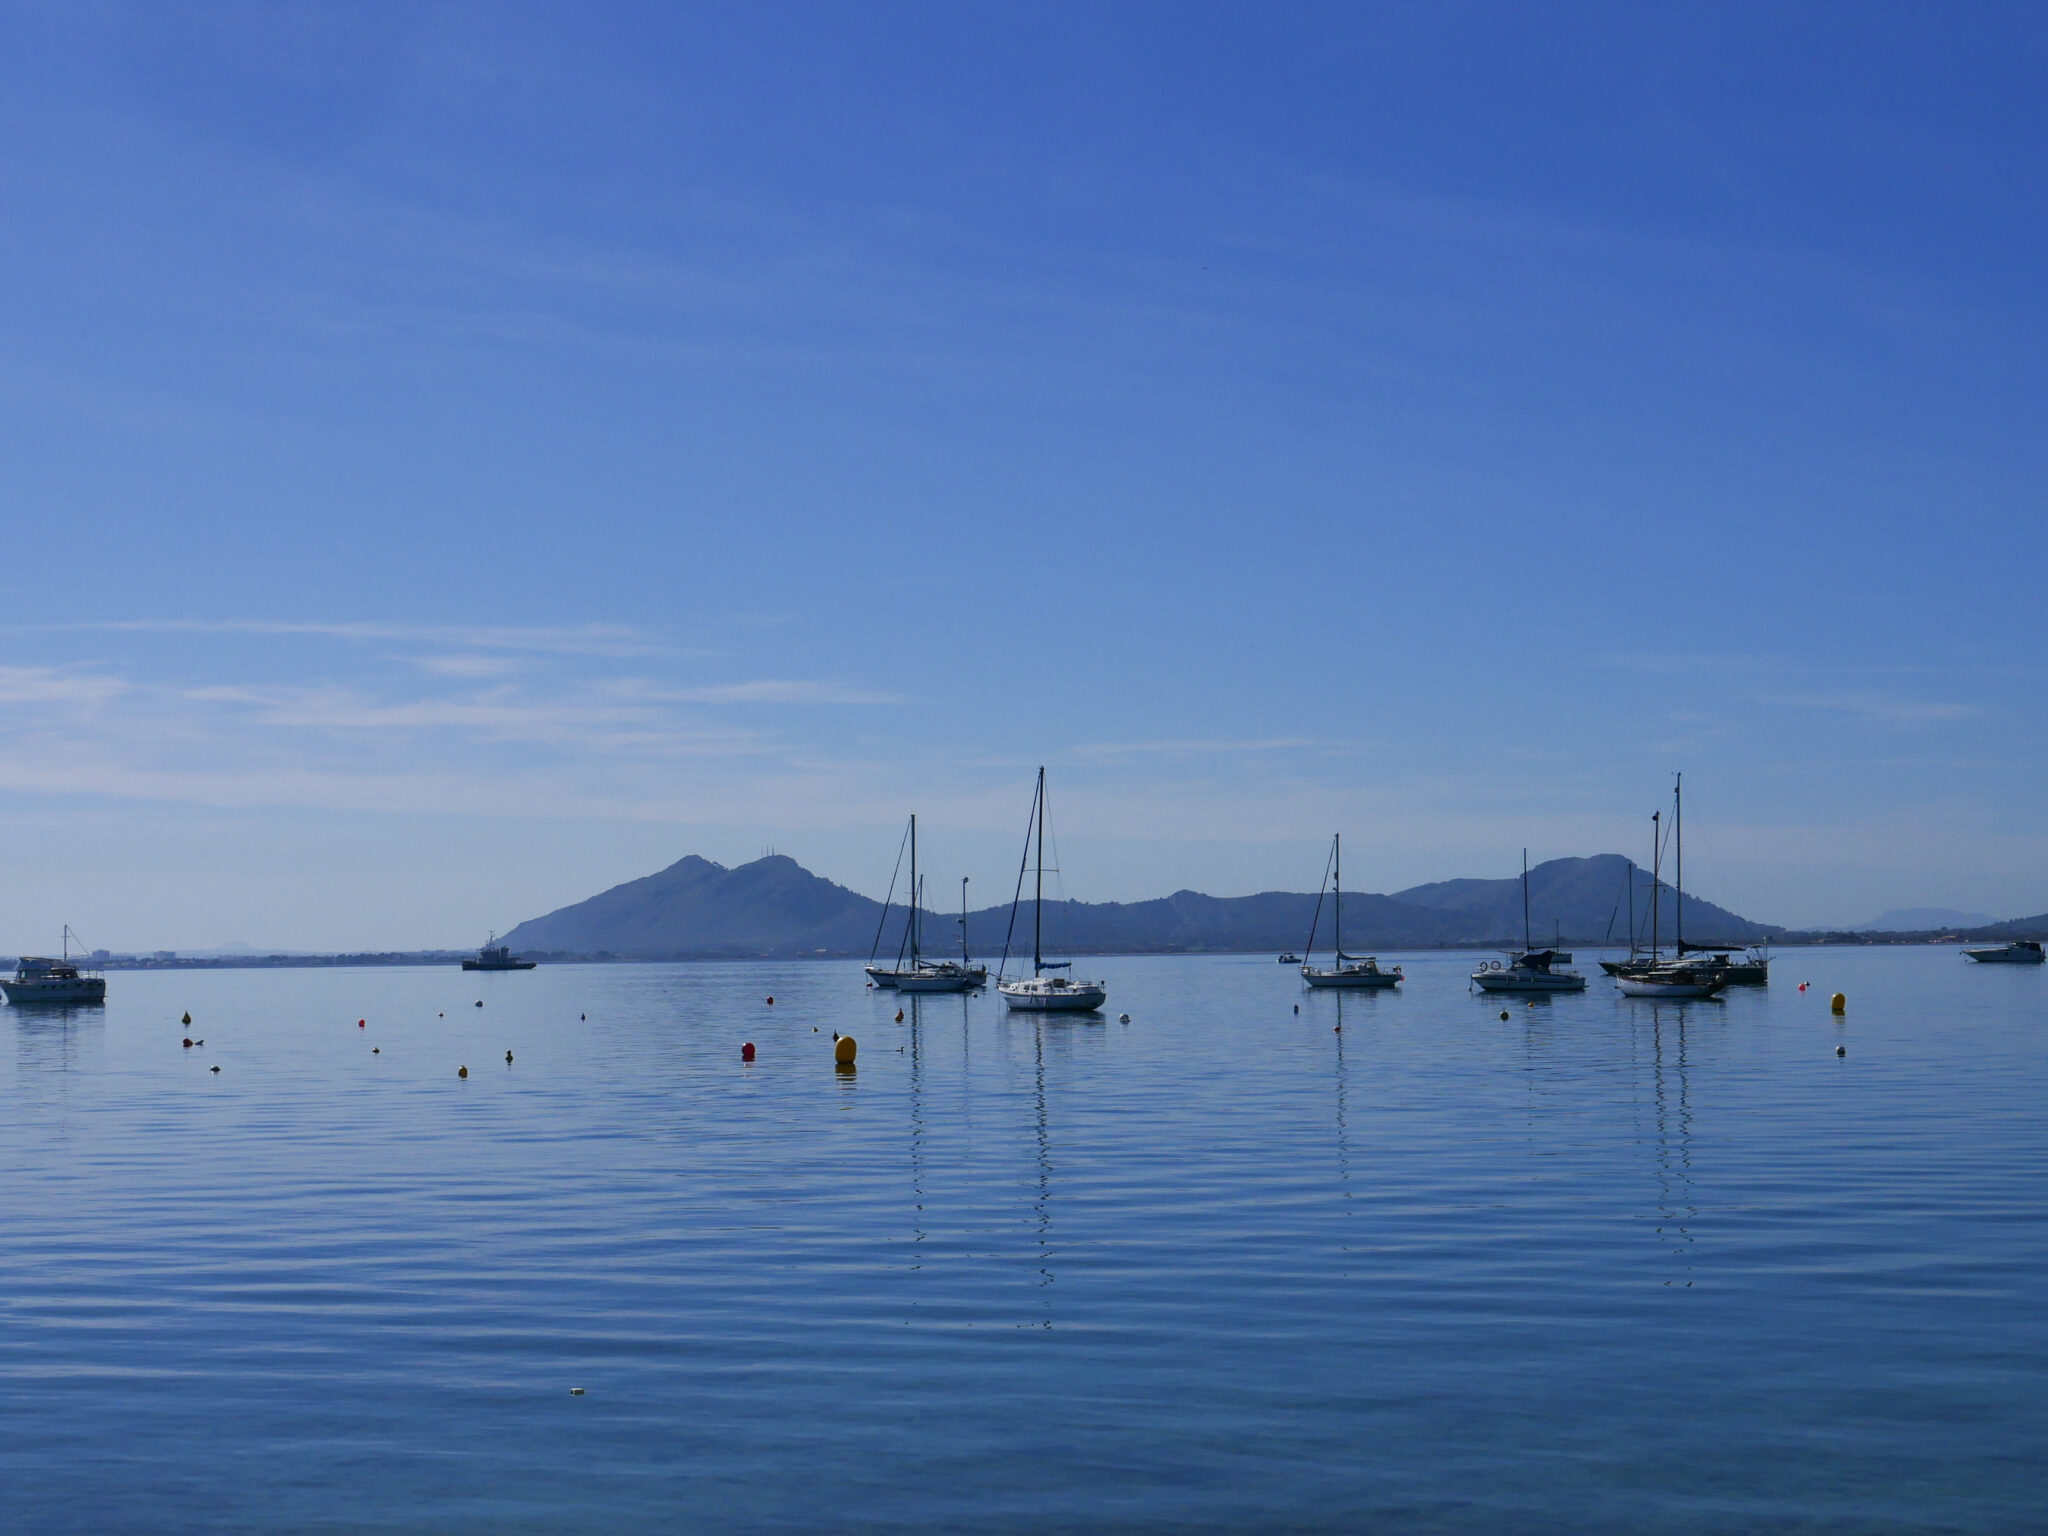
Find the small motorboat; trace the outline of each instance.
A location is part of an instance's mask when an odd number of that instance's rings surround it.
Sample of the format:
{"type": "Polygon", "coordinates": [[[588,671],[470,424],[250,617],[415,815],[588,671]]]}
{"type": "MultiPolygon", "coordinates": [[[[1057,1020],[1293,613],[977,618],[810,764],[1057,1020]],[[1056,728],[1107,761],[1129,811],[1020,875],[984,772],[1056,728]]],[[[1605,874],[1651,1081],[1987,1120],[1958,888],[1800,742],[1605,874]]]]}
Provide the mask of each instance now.
{"type": "Polygon", "coordinates": [[[1301,956],[1288,951],[1278,956],[1278,963],[1284,965],[1293,964],[1298,966],[1301,962],[1301,956]]]}
{"type": "Polygon", "coordinates": [[[1966,949],[1962,952],[1967,958],[1980,963],[2005,964],[2041,964],[2044,960],[2043,946],[2039,941],[2019,939],[2002,946],[1977,949],[1966,949]]]}
{"type": "Polygon", "coordinates": [[[523,959],[513,955],[508,946],[497,945],[494,933],[474,957],[466,958],[460,963],[464,971],[512,971],[536,969],[537,962],[523,959]]]}

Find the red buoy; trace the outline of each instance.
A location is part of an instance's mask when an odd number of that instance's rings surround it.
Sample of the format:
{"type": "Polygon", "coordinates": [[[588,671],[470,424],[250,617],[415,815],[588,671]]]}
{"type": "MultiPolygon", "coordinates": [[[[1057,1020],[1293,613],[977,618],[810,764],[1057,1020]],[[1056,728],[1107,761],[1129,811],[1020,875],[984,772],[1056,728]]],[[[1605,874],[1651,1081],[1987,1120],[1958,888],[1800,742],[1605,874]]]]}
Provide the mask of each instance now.
{"type": "Polygon", "coordinates": [[[359,1028],[363,1028],[366,1027],[366,1021],[359,1018],[359,1028]]]}
{"type": "Polygon", "coordinates": [[[188,1038],[183,1038],[183,1047],[188,1048],[192,1047],[193,1043],[192,1039],[188,1038]]]}
{"type": "Polygon", "coordinates": [[[751,1063],[755,1060],[756,1048],[753,1042],[749,1041],[742,1044],[741,1054],[743,1062],[751,1063]]]}

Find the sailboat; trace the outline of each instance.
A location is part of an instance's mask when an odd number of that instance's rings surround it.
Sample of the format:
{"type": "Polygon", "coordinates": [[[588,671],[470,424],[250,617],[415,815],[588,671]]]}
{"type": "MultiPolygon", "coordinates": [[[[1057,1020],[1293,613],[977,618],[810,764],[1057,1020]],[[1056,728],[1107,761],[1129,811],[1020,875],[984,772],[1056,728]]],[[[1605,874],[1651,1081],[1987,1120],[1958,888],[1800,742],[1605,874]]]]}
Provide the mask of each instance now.
{"type": "Polygon", "coordinates": [[[1568,966],[1572,957],[1556,948],[1536,950],[1530,936],[1529,894],[1527,849],[1523,849],[1522,879],[1524,915],[1524,949],[1519,953],[1511,953],[1507,964],[1497,961],[1481,967],[1472,974],[1471,980],[1486,992],[1549,993],[1583,991],[1587,984],[1584,975],[1569,969],[1557,969],[1561,965],[1568,966]]]}
{"type": "Polygon", "coordinates": [[[1348,956],[1341,948],[1341,833],[1333,835],[1330,869],[1335,878],[1328,888],[1334,891],[1333,961],[1330,969],[1315,968],[1312,959],[1317,928],[1322,907],[1323,889],[1319,888],[1318,902],[1304,952],[1312,958],[1301,965],[1301,974],[1310,988],[1385,988],[1397,986],[1403,978],[1401,968],[1381,970],[1375,957],[1348,956]]]}
{"type": "Polygon", "coordinates": [[[897,975],[897,990],[908,993],[930,993],[963,992],[986,985],[987,967],[973,965],[967,949],[966,934],[966,896],[967,878],[962,878],[961,917],[956,920],[961,930],[962,951],[961,960],[925,960],[921,954],[921,923],[915,915],[922,904],[918,902],[913,905],[913,923],[917,930],[912,939],[912,968],[897,975]]]}
{"type": "Polygon", "coordinates": [[[998,989],[1009,1009],[1024,1011],[1092,1011],[1100,1008],[1108,997],[1104,982],[1080,982],[1067,975],[1072,962],[1048,962],[1044,959],[1042,925],[1045,822],[1045,769],[1040,767],[1010,921],[1013,935],[1026,864],[1034,867],[1033,972],[1029,978],[1005,979],[1011,938],[1007,933],[1003,956],[998,968],[998,989]],[[1035,833],[1036,859],[1032,858],[1035,833]]]}
{"type": "Polygon", "coordinates": [[[1674,838],[1676,857],[1675,894],[1676,958],[1667,964],[1658,962],[1655,941],[1656,888],[1653,880],[1653,944],[1651,965],[1644,969],[1628,968],[1616,975],[1616,986],[1627,996],[1675,999],[1702,999],[1714,996],[1728,985],[1726,959],[1687,960],[1683,931],[1682,841],[1682,773],[1674,781],[1674,838]]]}

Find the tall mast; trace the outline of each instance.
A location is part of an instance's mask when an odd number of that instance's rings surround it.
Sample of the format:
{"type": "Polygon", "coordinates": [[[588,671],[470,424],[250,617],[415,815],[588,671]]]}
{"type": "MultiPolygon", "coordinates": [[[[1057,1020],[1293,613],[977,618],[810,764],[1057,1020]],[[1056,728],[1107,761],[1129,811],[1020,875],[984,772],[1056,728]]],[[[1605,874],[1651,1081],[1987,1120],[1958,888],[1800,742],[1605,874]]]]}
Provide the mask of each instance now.
{"type": "Polygon", "coordinates": [[[1674,828],[1676,847],[1675,891],[1676,897],[1675,931],[1677,956],[1683,961],[1685,948],[1683,940],[1683,856],[1682,821],[1682,773],[1675,774],[1674,789],[1674,828]]]}
{"type": "Polygon", "coordinates": [[[1637,932],[1634,925],[1635,921],[1633,905],[1633,882],[1634,868],[1632,860],[1627,860],[1626,882],[1628,899],[1629,921],[1630,957],[1634,958],[1637,948],[1637,932]]]}
{"type": "Polygon", "coordinates": [[[1659,913],[1661,905],[1661,811],[1653,813],[1652,943],[1651,958],[1653,962],[1659,958],[1660,948],[1659,913]]]}
{"type": "Polygon", "coordinates": [[[1042,951],[1043,855],[1044,850],[1045,792],[1044,786],[1045,770],[1042,764],[1039,770],[1036,797],[1036,857],[1034,911],[1034,978],[1043,970],[1042,951]]]}
{"type": "Polygon", "coordinates": [[[968,949],[967,916],[968,912],[967,895],[968,877],[963,876],[961,881],[962,889],[961,917],[960,922],[963,966],[971,964],[968,949]]]}
{"type": "Polygon", "coordinates": [[[1341,942],[1341,832],[1333,836],[1334,851],[1335,893],[1335,968],[1342,971],[1344,958],[1341,942]]]}
{"type": "Polygon", "coordinates": [[[1527,852],[1526,847],[1523,851],[1523,868],[1522,875],[1525,939],[1524,951],[1531,951],[1529,893],[1527,852]]]}
{"type": "Polygon", "coordinates": [[[918,882],[916,834],[916,820],[914,812],[910,819],[911,887],[910,950],[912,970],[919,966],[921,893],[918,882]]]}

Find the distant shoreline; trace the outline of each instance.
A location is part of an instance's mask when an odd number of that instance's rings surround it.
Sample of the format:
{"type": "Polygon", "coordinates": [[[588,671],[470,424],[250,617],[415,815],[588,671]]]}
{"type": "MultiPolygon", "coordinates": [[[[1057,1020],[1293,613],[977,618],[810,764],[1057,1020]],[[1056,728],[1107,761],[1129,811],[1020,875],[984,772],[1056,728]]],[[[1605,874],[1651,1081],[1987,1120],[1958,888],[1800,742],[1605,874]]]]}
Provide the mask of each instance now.
{"type": "MultiPolygon", "coordinates": [[[[410,951],[224,956],[112,957],[100,962],[74,956],[86,968],[109,972],[268,969],[456,966],[475,955],[471,950],[410,951]]],[[[810,953],[720,950],[669,954],[632,954],[531,951],[521,957],[545,964],[647,964],[779,961],[847,962],[869,958],[858,952],[810,953]]],[[[1814,948],[1873,947],[1941,947],[2007,940],[2015,936],[2048,938],[2048,934],[1972,934],[1878,934],[1827,932],[1779,935],[1768,944],[1772,951],[1814,948]]],[[[1272,950],[1187,947],[1087,951],[1103,957],[1271,955],[1272,950]]],[[[1502,939],[1443,945],[1380,945],[1381,949],[1406,953],[1479,953],[1520,949],[1520,944],[1502,939]]],[[[1559,948],[1625,952],[1628,946],[1605,941],[1566,938],[1559,948]]],[[[1733,944],[1722,946],[1734,952],[1749,945],[1733,944]]]]}

